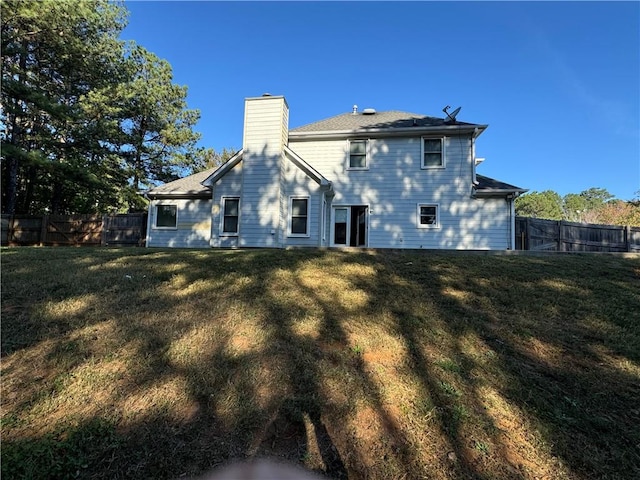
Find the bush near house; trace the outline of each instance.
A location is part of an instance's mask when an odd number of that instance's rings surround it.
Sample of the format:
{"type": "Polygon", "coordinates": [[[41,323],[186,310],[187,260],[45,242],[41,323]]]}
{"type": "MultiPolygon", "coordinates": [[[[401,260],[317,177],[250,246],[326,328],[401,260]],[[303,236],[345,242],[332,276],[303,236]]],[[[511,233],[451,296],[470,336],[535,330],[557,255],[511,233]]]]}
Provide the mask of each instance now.
{"type": "Polygon", "coordinates": [[[258,250],[240,251],[21,248],[2,250],[2,475],[6,478],[175,478],[202,474],[233,459],[274,456],[336,478],[638,478],[640,471],[640,258],[632,256],[595,255],[545,256],[491,256],[468,253],[301,251],[258,250]]]}

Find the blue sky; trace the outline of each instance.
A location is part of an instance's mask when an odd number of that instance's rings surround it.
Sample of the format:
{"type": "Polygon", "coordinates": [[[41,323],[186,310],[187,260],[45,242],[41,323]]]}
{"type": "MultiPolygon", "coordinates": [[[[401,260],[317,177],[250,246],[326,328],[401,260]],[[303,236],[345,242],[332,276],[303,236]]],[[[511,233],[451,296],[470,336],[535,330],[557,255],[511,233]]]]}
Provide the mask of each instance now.
{"type": "Polygon", "coordinates": [[[201,145],[221,151],[223,147],[241,148],[244,98],[269,93],[285,96],[290,108],[290,128],[351,111],[352,105],[380,110],[399,110],[441,117],[443,106],[462,107],[458,120],[490,125],[477,142],[476,156],[486,158],[478,172],[532,190],[553,189],[562,195],[596,187],[606,188],[619,199],[631,199],[640,188],[640,2],[165,2],[125,1],[130,17],[122,38],[133,40],[172,64],[175,83],[188,86],[188,105],[201,111],[201,119],[196,128],[202,135],[201,145]]]}

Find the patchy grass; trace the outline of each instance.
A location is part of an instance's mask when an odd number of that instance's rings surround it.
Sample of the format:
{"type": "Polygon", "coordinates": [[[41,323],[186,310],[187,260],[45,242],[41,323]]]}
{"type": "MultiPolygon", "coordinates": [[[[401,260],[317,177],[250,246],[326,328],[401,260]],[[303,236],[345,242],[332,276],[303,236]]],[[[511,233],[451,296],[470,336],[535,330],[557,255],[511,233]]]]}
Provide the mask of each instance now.
{"type": "Polygon", "coordinates": [[[398,252],[272,251],[209,251],[114,249],[23,248],[2,250],[2,475],[8,478],[166,478],[199,475],[233,459],[268,456],[283,458],[334,478],[368,479],[419,478],[639,478],[640,468],[640,259],[598,255],[506,256],[398,252]]]}

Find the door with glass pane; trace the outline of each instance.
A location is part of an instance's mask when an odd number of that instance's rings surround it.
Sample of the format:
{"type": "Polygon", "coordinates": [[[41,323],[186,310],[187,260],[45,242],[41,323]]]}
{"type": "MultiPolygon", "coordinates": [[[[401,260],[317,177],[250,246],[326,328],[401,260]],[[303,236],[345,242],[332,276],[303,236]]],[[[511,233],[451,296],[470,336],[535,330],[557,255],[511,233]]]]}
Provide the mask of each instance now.
{"type": "Polygon", "coordinates": [[[368,206],[337,206],[332,208],[331,243],[332,246],[341,246],[366,247],[367,243],[367,224],[368,226],[367,216],[368,206]]]}

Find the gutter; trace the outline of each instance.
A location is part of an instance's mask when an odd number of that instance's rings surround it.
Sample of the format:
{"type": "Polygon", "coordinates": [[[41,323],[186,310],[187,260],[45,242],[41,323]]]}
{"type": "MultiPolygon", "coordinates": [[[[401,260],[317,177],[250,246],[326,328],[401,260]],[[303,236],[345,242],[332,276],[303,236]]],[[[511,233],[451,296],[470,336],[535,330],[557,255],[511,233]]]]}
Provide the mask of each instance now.
{"type": "Polygon", "coordinates": [[[371,134],[378,134],[379,137],[391,137],[412,135],[419,134],[444,133],[472,133],[475,140],[489,125],[473,125],[469,126],[453,125],[440,125],[442,126],[424,127],[411,127],[388,129],[390,128],[367,128],[347,130],[301,132],[289,131],[289,140],[310,140],[318,138],[342,138],[356,135],[371,134]]]}

